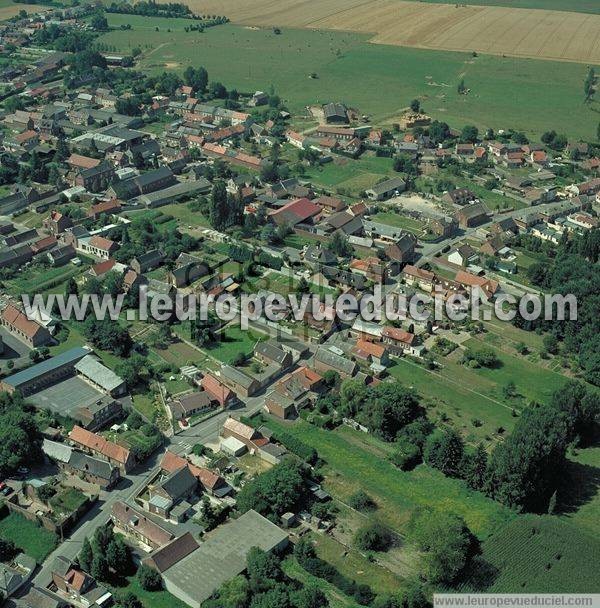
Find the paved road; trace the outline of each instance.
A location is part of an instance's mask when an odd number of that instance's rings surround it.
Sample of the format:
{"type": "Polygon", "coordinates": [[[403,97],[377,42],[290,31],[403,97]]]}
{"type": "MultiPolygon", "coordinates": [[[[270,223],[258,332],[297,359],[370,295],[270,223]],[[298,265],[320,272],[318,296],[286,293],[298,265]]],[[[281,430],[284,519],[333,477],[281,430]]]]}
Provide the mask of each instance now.
{"type": "Polygon", "coordinates": [[[91,536],[96,528],[106,523],[109,519],[113,503],[120,501],[126,501],[133,497],[156,471],[157,464],[162,456],[162,450],[160,454],[155,454],[146,464],[146,468],[137,470],[121,481],[118,487],[109,492],[101,492],[99,499],[90,511],[85,515],[71,534],[47,558],[41,568],[32,580],[36,586],[46,588],[51,581],[51,567],[56,557],[61,556],[71,559],[75,558],[80,550],[84,539],[91,536]]]}

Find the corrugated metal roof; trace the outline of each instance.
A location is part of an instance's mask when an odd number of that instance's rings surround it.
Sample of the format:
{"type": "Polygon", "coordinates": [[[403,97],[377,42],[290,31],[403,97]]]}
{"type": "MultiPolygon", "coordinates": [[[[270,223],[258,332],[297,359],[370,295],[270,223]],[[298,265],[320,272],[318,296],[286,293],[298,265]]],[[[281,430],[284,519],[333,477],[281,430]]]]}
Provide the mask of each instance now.
{"type": "Polygon", "coordinates": [[[22,385],[29,382],[42,375],[68,364],[75,364],[84,357],[90,354],[90,349],[83,347],[76,347],[62,353],[14,374],[4,379],[3,383],[17,388],[22,385]]]}

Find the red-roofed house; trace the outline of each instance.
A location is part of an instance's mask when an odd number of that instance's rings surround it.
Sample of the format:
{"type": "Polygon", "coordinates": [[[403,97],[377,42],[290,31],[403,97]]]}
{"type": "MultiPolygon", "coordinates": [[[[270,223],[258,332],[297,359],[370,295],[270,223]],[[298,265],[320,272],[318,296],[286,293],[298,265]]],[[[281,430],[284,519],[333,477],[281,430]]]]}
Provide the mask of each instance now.
{"type": "Polygon", "coordinates": [[[315,219],[321,212],[321,207],[315,204],[305,197],[291,201],[279,209],[269,213],[269,216],[276,225],[287,225],[292,227],[300,223],[314,223],[315,219]]]}
{"type": "Polygon", "coordinates": [[[218,378],[212,375],[207,373],[203,377],[200,383],[203,389],[210,395],[211,399],[218,402],[222,408],[230,407],[237,399],[237,398],[234,392],[218,380],[218,378]]]}
{"type": "Polygon", "coordinates": [[[489,301],[497,292],[499,288],[499,284],[497,281],[478,276],[462,270],[456,273],[455,281],[471,292],[478,288],[482,297],[489,301]]]}
{"type": "Polygon", "coordinates": [[[50,333],[46,328],[35,321],[28,319],[25,314],[12,305],[8,305],[2,313],[2,325],[13,335],[18,339],[26,344],[31,348],[36,348],[52,342],[53,339],[50,333]]]}
{"type": "Polygon", "coordinates": [[[86,239],[80,239],[78,242],[78,246],[84,253],[88,253],[101,259],[108,259],[118,248],[118,244],[107,238],[95,235],[88,240],[86,239]]]}
{"type": "Polygon", "coordinates": [[[119,467],[122,472],[127,473],[135,466],[135,458],[128,449],[87,430],[77,425],[76,424],[69,434],[70,440],[78,447],[84,451],[98,456],[119,467]]]}
{"type": "Polygon", "coordinates": [[[415,335],[402,329],[389,326],[384,326],[382,333],[382,342],[387,345],[391,353],[396,355],[407,354],[419,354],[415,349],[415,335]]]}

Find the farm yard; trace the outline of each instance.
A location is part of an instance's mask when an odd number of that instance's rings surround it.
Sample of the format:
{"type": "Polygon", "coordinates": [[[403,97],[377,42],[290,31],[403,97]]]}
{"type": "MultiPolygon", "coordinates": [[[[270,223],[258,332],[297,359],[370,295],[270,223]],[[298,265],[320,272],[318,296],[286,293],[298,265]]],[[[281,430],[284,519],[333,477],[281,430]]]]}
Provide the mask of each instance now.
{"type": "MultiPolygon", "coordinates": [[[[369,43],[367,35],[345,32],[285,29],[277,36],[271,28],[261,29],[228,24],[207,30],[203,33],[183,31],[187,24],[185,19],[140,18],[135,16],[107,14],[109,24],[116,29],[130,22],[132,30],[115,29],[100,37],[99,41],[118,51],[127,52],[138,46],[143,52],[138,67],[146,72],[159,73],[170,68],[181,73],[188,65],[201,63],[213,78],[241,91],[262,90],[272,85],[290,110],[299,117],[295,128],[301,131],[313,125],[312,118],[305,114],[305,106],[337,99],[358,108],[372,120],[392,126],[411,99],[418,98],[433,117],[461,129],[468,121],[481,129],[510,127],[537,136],[551,128],[559,128],[572,137],[584,138],[596,130],[598,103],[584,105],[581,92],[587,69],[585,65],[484,55],[473,57],[471,53],[443,52],[369,43]],[[459,95],[455,89],[462,78],[470,90],[469,95],[459,95]],[[571,116],[568,122],[557,124],[557,116],[571,116]]],[[[338,176],[329,168],[324,168],[319,181],[349,182],[342,185],[356,191],[385,170],[368,166],[352,181],[352,176],[338,176]]]]}
{"type": "Polygon", "coordinates": [[[494,6],[435,4],[397,0],[374,0],[366,4],[360,0],[329,0],[313,6],[307,12],[305,3],[299,0],[286,0],[277,4],[276,9],[270,0],[260,0],[250,3],[239,0],[213,0],[207,1],[190,0],[186,3],[196,12],[226,15],[234,22],[254,26],[269,26],[349,31],[373,34],[371,41],[376,43],[443,50],[465,51],[581,62],[600,63],[600,16],[573,12],[494,6]]]}

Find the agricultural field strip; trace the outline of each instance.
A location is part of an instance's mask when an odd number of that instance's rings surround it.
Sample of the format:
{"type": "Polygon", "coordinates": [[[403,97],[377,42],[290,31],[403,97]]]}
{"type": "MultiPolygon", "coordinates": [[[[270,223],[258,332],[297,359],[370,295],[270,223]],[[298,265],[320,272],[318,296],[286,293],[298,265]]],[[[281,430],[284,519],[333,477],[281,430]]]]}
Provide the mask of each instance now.
{"type": "Polygon", "coordinates": [[[463,6],[459,8],[449,4],[430,4],[399,0],[326,0],[316,5],[306,0],[285,0],[276,4],[273,0],[259,0],[250,4],[235,0],[210,0],[203,2],[188,0],[187,4],[199,12],[226,15],[234,22],[246,25],[290,27],[361,32],[373,35],[371,42],[385,44],[444,50],[471,51],[494,54],[583,62],[600,63],[600,15],[541,9],[510,8],[494,6],[463,6]]]}

